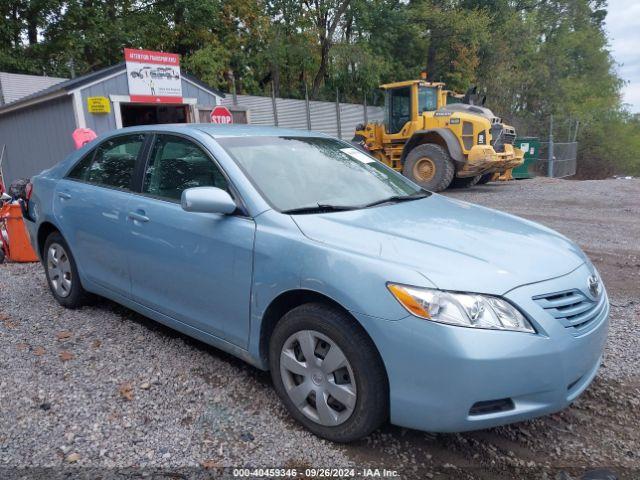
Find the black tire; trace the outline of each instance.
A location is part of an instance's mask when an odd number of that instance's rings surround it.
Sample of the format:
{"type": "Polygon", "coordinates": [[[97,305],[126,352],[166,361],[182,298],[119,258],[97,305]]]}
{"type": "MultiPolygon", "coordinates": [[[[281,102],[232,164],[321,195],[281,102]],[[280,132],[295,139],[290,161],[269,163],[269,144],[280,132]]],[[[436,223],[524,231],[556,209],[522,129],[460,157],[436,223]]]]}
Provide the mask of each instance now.
{"type": "Polygon", "coordinates": [[[356,148],[366,153],[368,153],[368,151],[365,145],[366,145],[366,139],[364,136],[360,135],[355,135],[351,141],[351,144],[356,148]]]}
{"type": "MultiPolygon", "coordinates": [[[[308,303],[295,308],[289,312],[278,322],[270,339],[269,350],[269,359],[271,374],[275,389],[290,414],[299,422],[316,435],[334,442],[351,442],[366,436],[379,427],[388,418],[388,381],[383,364],[373,343],[366,333],[354,319],[337,308],[320,303],[308,303]],[[296,406],[287,393],[280,367],[281,353],[287,341],[295,334],[306,330],[312,330],[325,336],[341,350],[347,360],[355,378],[356,400],[351,414],[340,425],[326,426],[309,418],[296,406]]],[[[322,346],[322,340],[315,344],[314,351],[322,346]]],[[[311,402],[312,396],[305,401],[311,402]]]]}
{"type": "MultiPolygon", "coordinates": [[[[4,263],[5,259],[5,253],[0,244],[0,264],[4,263]]],[[[0,234],[1,236],[1,232],[0,234]]]]}
{"type": "Polygon", "coordinates": [[[450,186],[452,188],[468,188],[472,186],[476,185],[481,178],[481,175],[473,177],[458,177],[454,178],[450,186]]]}
{"type": "Polygon", "coordinates": [[[492,173],[488,173],[481,176],[477,183],[478,185],[482,185],[488,183],[492,178],[494,174],[492,173]]]}
{"type": "Polygon", "coordinates": [[[42,260],[47,280],[51,293],[59,304],[67,308],[74,309],[86,305],[90,299],[90,294],[84,290],[80,281],[75,260],[67,243],[63,237],[59,232],[55,231],[50,234],[45,241],[42,253],[42,260]],[[50,269],[48,265],[49,257],[49,251],[54,244],[62,247],[68,262],[70,277],[70,287],[66,296],[58,293],[55,288],[50,275],[50,269]]]}
{"type": "Polygon", "coordinates": [[[450,156],[446,150],[440,146],[435,144],[422,144],[417,146],[410,151],[405,159],[402,173],[407,177],[425,189],[436,192],[442,191],[449,187],[455,175],[455,166],[450,156]],[[429,172],[426,177],[419,177],[420,164],[427,165],[429,172]]]}

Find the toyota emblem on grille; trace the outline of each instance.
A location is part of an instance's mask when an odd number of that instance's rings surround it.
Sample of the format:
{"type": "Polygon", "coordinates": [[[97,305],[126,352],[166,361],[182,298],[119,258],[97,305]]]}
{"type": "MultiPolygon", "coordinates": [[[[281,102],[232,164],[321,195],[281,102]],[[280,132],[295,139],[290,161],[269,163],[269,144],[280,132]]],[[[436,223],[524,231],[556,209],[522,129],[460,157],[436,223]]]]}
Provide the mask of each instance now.
{"type": "Polygon", "coordinates": [[[588,277],[587,283],[588,285],[588,290],[590,294],[594,299],[598,299],[601,294],[602,288],[600,280],[597,274],[594,274],[588,277]]]}

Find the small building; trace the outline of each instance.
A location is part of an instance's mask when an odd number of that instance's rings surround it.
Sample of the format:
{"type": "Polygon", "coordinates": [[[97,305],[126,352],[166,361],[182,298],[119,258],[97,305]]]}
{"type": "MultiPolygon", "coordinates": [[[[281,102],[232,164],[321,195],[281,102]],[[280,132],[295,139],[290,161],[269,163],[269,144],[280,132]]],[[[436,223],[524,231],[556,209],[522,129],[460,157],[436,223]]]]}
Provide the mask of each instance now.
{"type": "MultiPolygon", "coordinates": [[[[181,73],[182,97],[168,103],[160,102],[153,103],[133,102],[130,96],[125,62],[77,78],[55,82],[36,92],[0,105],[0,152],[5,148],[1,174],[6,185],[19,178],[30,177],[62,160],[75,148],[71,134],[78,128],[89,128],[99,135],[122,127],[147,124],[178,123],[190,123],[206,121],[211,111],[224,97],[223,93],[206,85],[191,75],[181,73]]],[[[17,77],[34,77],[18,75],[17,77]]]]}

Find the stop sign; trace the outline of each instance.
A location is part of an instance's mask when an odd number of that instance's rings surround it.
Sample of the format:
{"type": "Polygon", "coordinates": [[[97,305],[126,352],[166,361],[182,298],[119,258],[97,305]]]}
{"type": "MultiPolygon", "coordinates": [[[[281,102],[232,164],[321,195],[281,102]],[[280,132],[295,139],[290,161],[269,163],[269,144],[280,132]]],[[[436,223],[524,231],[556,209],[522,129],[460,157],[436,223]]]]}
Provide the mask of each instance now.
{"type": "Polygon", "coordinates": [[[233,124],[233,118],[231,113],[227,107],[223,106],[217,106],[211,111],[210,118],[212,123],[221,124],[233,124]]]}

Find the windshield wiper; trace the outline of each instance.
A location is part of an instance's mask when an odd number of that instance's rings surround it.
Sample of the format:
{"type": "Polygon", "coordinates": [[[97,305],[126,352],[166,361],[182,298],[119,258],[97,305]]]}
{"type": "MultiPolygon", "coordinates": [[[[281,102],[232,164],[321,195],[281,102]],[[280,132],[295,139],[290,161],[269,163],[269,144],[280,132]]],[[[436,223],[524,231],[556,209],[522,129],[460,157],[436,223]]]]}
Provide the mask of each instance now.
{"type": "Polygon", "coordinates": [[[411,201],[428,197],[432,194],[430,192],[422,191],[413,194],[407,195],[399,195],[387,197],[367,204],[361,206],[361,208],[366,208],[375,206],[380,205],[385,203],[398,202],[411,201]]]}
{"type": "Polygon", "coordinates": [[[351,206],[347,206],[324,204],[318,204],[314,206],[309,206],[294,208],[286,210],[282,210],[281,213],[288,214],[303,214],[322,213],[329,212],[346,211],[355,209],[356,207],[351,206]]]}

